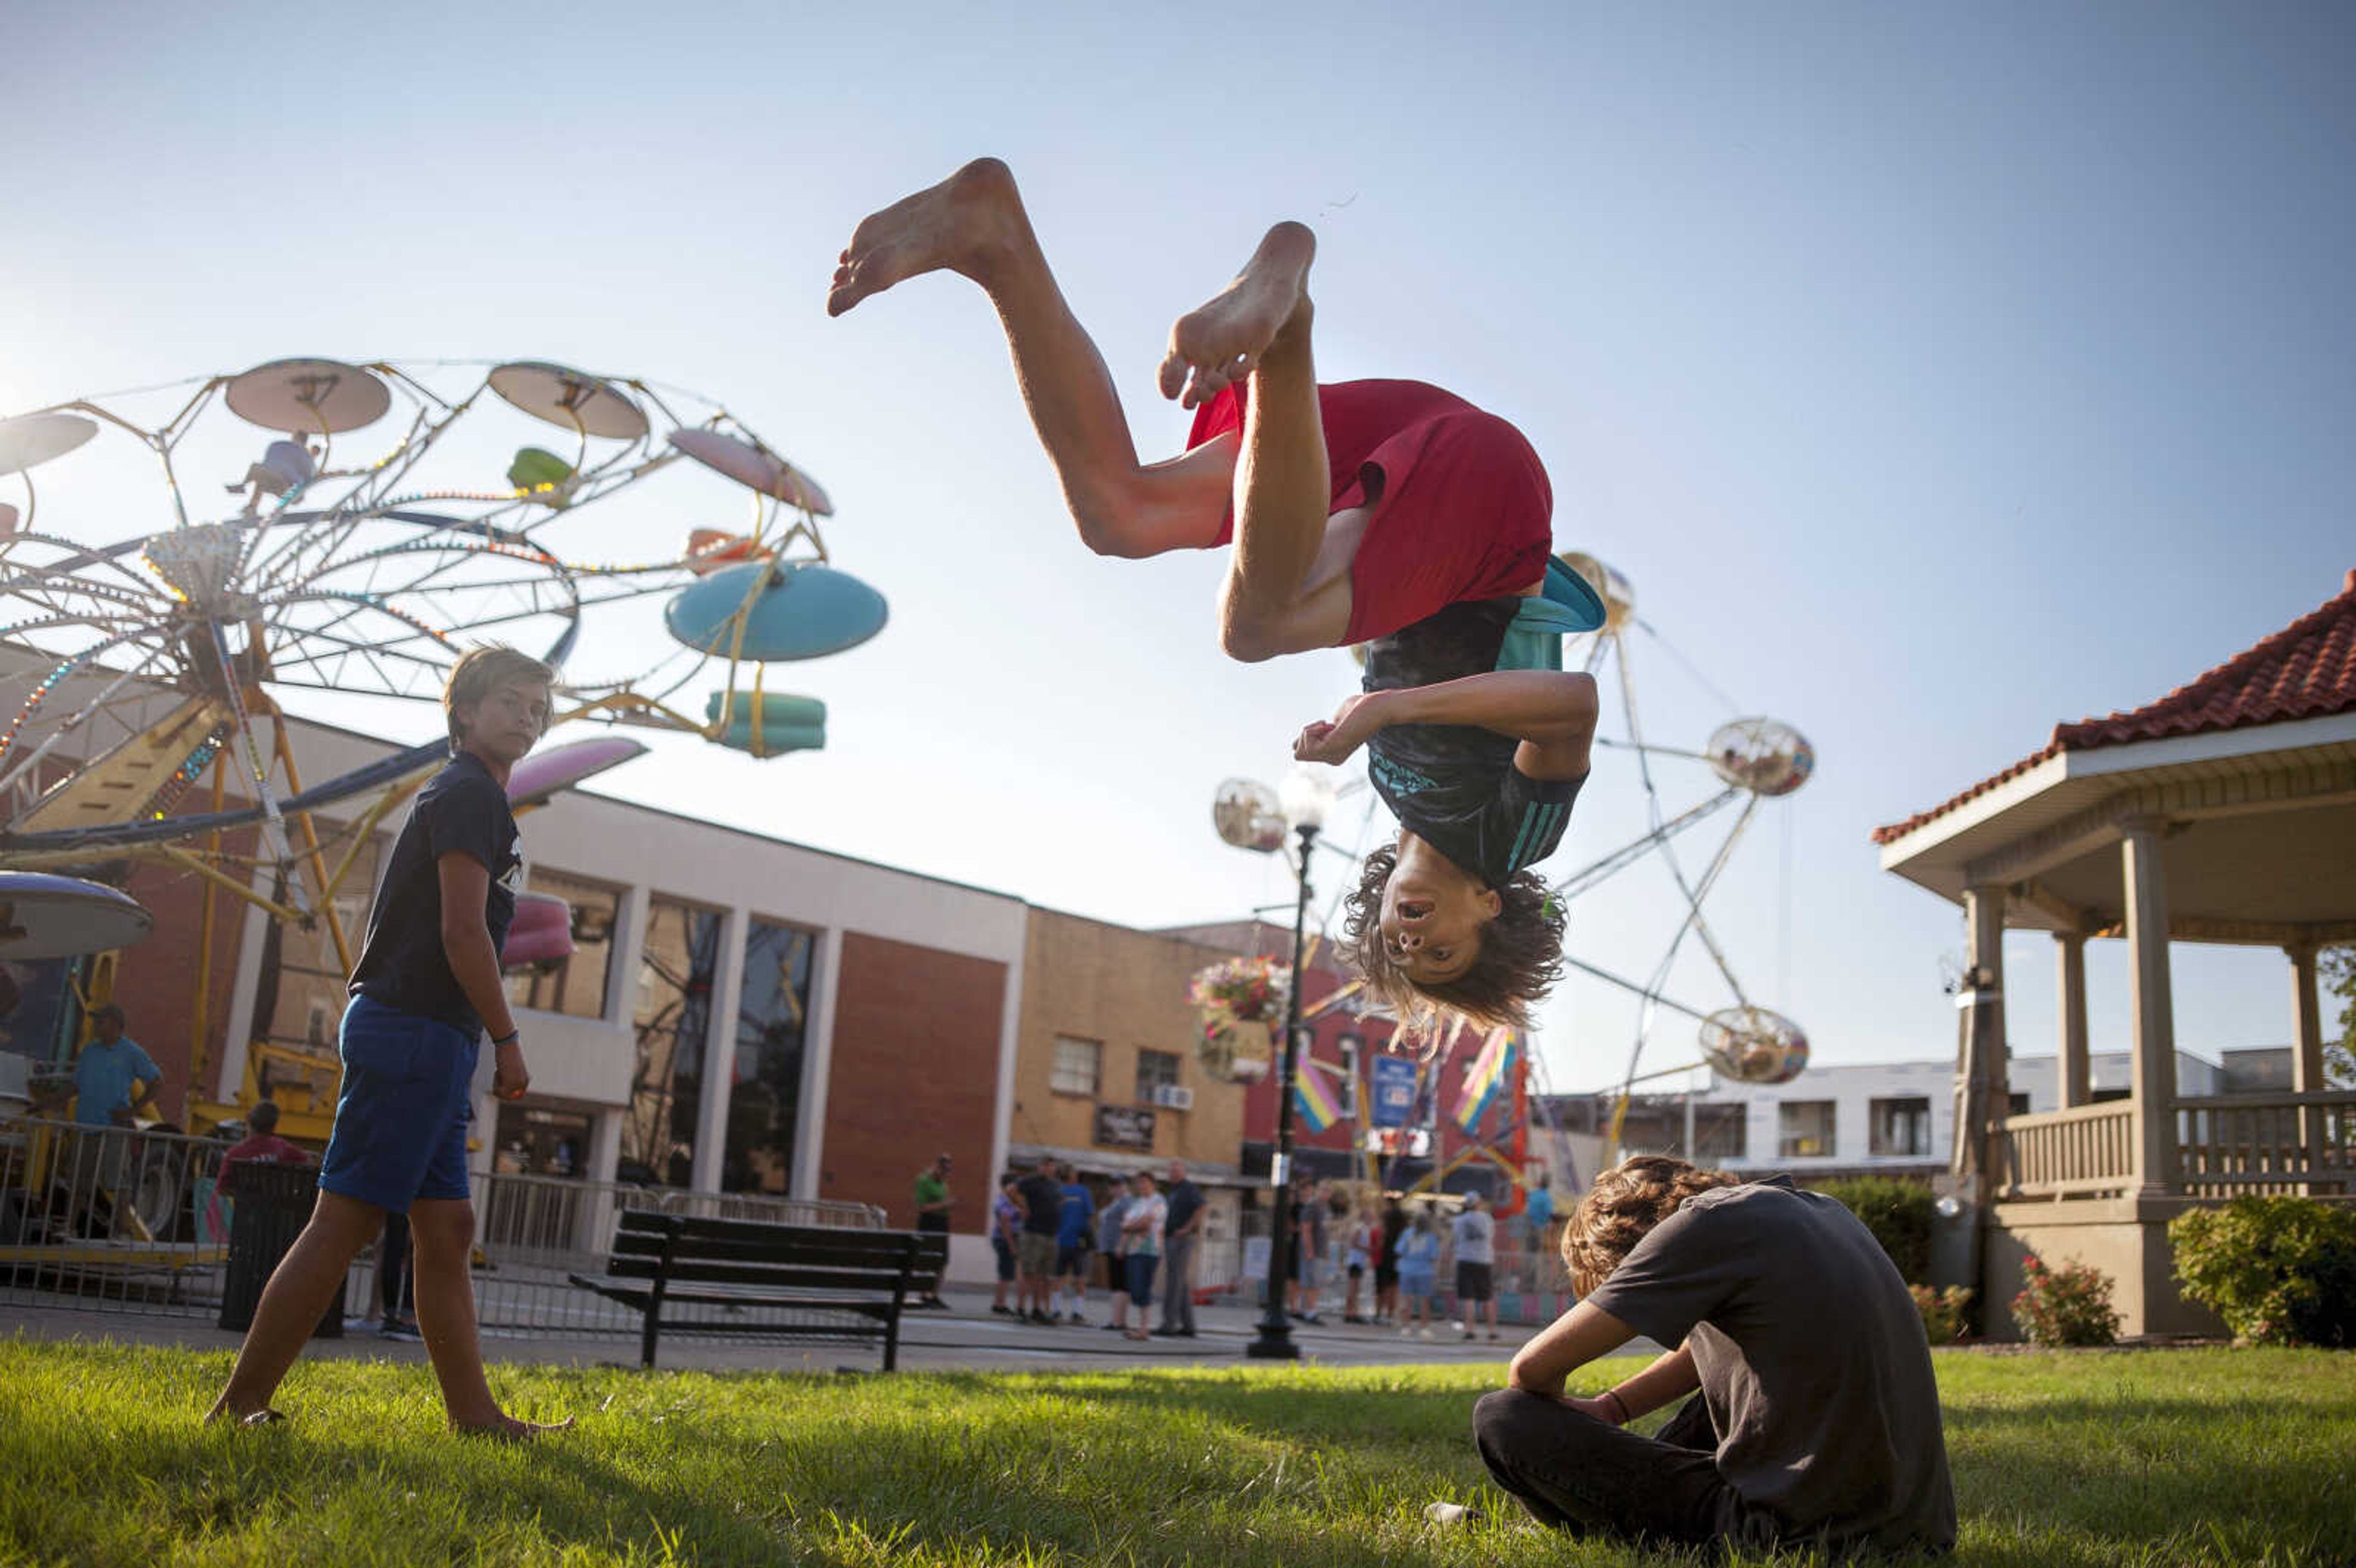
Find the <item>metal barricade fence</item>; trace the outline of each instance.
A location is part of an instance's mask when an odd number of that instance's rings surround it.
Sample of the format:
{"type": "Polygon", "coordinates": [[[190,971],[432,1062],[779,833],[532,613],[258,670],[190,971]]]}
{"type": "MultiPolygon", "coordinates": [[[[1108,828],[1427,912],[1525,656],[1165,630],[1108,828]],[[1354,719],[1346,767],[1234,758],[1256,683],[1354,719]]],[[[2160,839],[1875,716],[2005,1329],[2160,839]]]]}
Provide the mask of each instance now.
{"type": "Polygon", "coordinates": [[[217,1310],[228,1249],[227,1208],[218,1189],[224,1143],[175,1134],[27,1118],[0,1122],[0,1304],[198,1316],[217,1310]]]}
{"type": "MultiPolygon", "coordinates": [[[[235,1198],[221,1191],[223,1141],[185,1135],[27,1119],[0,1122],[0,1328],[10,1310],[60,1309],[214,1319],[220,1313],[235,1198]]],[[[819,1226],[885,1229],[884,1211],[863,1203],[755,1195],[701,1193],[496,1172],[473,1178],[477,1231],[472,1264],[479,1320],[488,1333],[566,1335],[638,1332],[637,1315],[569,1282],[570,1274],[603,1274],[619,1215],[625,1208],[819,1226]]],[[[368,1247],[351,1267],[347,1294],[348,1313],[364,1318],[381,1316],[381,1243],[368,1247]]],[[[713,1322],[730,1320],[731,1309],[714,1307],[701,1314],[713,1322]]]]}

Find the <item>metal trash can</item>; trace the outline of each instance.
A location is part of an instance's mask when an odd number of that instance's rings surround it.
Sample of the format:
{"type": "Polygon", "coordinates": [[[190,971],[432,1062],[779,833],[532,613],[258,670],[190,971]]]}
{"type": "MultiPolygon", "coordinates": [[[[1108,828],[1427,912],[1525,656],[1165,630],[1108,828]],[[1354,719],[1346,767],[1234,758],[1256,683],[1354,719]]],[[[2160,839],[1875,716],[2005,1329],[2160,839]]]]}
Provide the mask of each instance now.
{"type": "MultiPolygon", "coordinates": [[[[265,1285],[307,1222],[316,1203],[317,1171],[312,1167],[241,1161],[228,1183],[232,1206],[228,1259],[219,1327],[241,1333],[250,1328],[265,1285]]],[[[339,1281],[333,1299],[312,1337],[341,1338],[346,1307],[346,1282],[339,1281]]]]}

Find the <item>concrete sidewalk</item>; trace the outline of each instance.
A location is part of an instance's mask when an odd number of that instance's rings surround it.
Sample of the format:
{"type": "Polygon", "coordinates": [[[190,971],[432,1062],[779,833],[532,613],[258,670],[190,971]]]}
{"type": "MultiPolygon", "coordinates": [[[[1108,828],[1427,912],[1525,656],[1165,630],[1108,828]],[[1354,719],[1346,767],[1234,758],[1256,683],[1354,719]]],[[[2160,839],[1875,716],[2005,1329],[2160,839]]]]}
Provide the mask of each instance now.
{"type": "MultiPolygon", "coordinates": [[[[1108,1309],[1102,1291],[1090,1297],[1087,1322],[1076,1326],[1036,1326],[991,1313],[987,1289],[948,1286],[948,1310],[910,1310],[903,1317],[898,1365],[907,1371],[1026,1371],[1248,1364],[1245,1348],[1257,1338],[1258,1307],[1209,1306],[1197,1308],[1199,1336],[1133,1341],[1098,1328],[1108,1309]]],[[[1434,1324],[1432,1339],[1403,1338],[1396,1328],[1343,1324],[1330,1317],[1319,1325],[1290,1324],[1303,1364],[1341,1366],[1425,1363],[1494,1364],[1502,1383],[1505,1361],[1533,1330],[1505,1327],[1497,1340],[1465,1340],[1448,1324],[1434,1324]]],[[[102,1339],[233,1351],[242,1336],[221,1330],[208,1319],[0,1305],[0,1332],[41,1340],[102,1339]]],[[[749,1371],[875,1370],[881,1350],[860,1343],[778,1339],[734,1341],[680,1334],[664,1337],[658,1352],[661,1369],[749,1371]]],[[[637,1333],[572,1336],[487,1328],[484,1333],[486,1357],[495,1362],[637,1367],[637,1333]]],[[[424,1362],[423,1346],[412,1340],[387,1339],[354,1322],[342,1339],[313,1339],[306,1356],[424,1362]]]]}

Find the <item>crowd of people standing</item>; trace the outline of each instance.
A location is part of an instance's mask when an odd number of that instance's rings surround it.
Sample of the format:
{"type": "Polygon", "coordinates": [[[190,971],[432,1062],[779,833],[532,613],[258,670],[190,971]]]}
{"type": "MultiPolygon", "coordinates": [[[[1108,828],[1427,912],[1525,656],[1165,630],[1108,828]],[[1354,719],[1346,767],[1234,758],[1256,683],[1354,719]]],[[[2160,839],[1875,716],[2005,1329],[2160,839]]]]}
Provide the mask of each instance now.
{"type": "MultiPolygon", "coordinates": [[[[1088,1320],[1087,1296],[1092,1286],[1107,1292],[1108,1312],[1098,1327],[1135,1339],[1194,1336],[1196,1263],[1207,1201],[1181,1162],[1118,1178],[1101,1190],[1090,1188],[1069,1161],[1044,1158],[1028,1169],[1004,1172],[991,1202],[989,1230],[998,1268],[991,1312],[1044,1326],[1077,1326],[1088,1320]],[[1156,1287],[1161,1295],[1160,1322],[1152,1322],[1156,1287]]],[[[1481,1192],[1412,1200],[1396,1193],[1376,1197],[1342,1183],[1303,1178],[1294,1185],[1286,1307],[1292,1318],[1319,1325],[1335,1305],[1344,1324],[1397,1327],[1403,1336],[1433,1337],[1443,1281],[1451,1287],[1460,1337],[1496,1339],[1501,1225],[1481,1192]]],[[[1549,1253],[1554,1243],[1554,1203],[1542,1176],[1504,1231],[1510,1265],[1549,1253]]],[[[947,1229],[948,1156],[916,1179],[916,1196],[919,1228],[947,1229]]]]}
{"type": "MultiPolygon", "coordinates": [[[[1098,1327],[1134,1339],[1194,1336],[1194,1261],[1207,1203],[1180,1161],[1165,1167],[1166,1188],[1151,1170],[1141,1169],[1114,1182],[1101,1202],[1068,1161],[1045,1159],[1026,1171],[1005,1171],[991,1205],[990,1235],[998,1267],[991,1312],[1044,1326],[1077,1326],[1085,1321],[1090,1280],[1108,1293],[1108,1316],[1098,1327]],[[1162,1291],[1162,1323],[1149,1328],[1156,1284],[1162,1291]]],[[[946,1212],[946,1155],[939,1165],[916,1179],[919,1216],[936,1192],[946,1212]]]]}

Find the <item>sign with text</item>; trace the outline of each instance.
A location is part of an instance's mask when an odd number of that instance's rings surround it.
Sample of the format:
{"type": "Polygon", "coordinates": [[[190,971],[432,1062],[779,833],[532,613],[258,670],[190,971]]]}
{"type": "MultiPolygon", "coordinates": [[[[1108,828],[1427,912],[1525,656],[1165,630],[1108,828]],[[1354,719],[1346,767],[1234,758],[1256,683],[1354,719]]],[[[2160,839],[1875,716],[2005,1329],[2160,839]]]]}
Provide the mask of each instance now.
{"type": "Polygon", "coordinates": [[[1369,1063],[1369,1083],[1373,1105],[1370,1124],[1376,1127],[1396,1127],[1408,1125],[1415,1109],[1418,1067],[1412,1059],[1385,1054],[1372,1057],[1369,1063]]]}
{"type": "Polygon", "coordinates": [[[1151,1152],[1153,1143],[1155,1113],[1151,1108],[1099,1104],[1096,1109],[1094,1144],[1102,1147],[1151,1152]]]}

